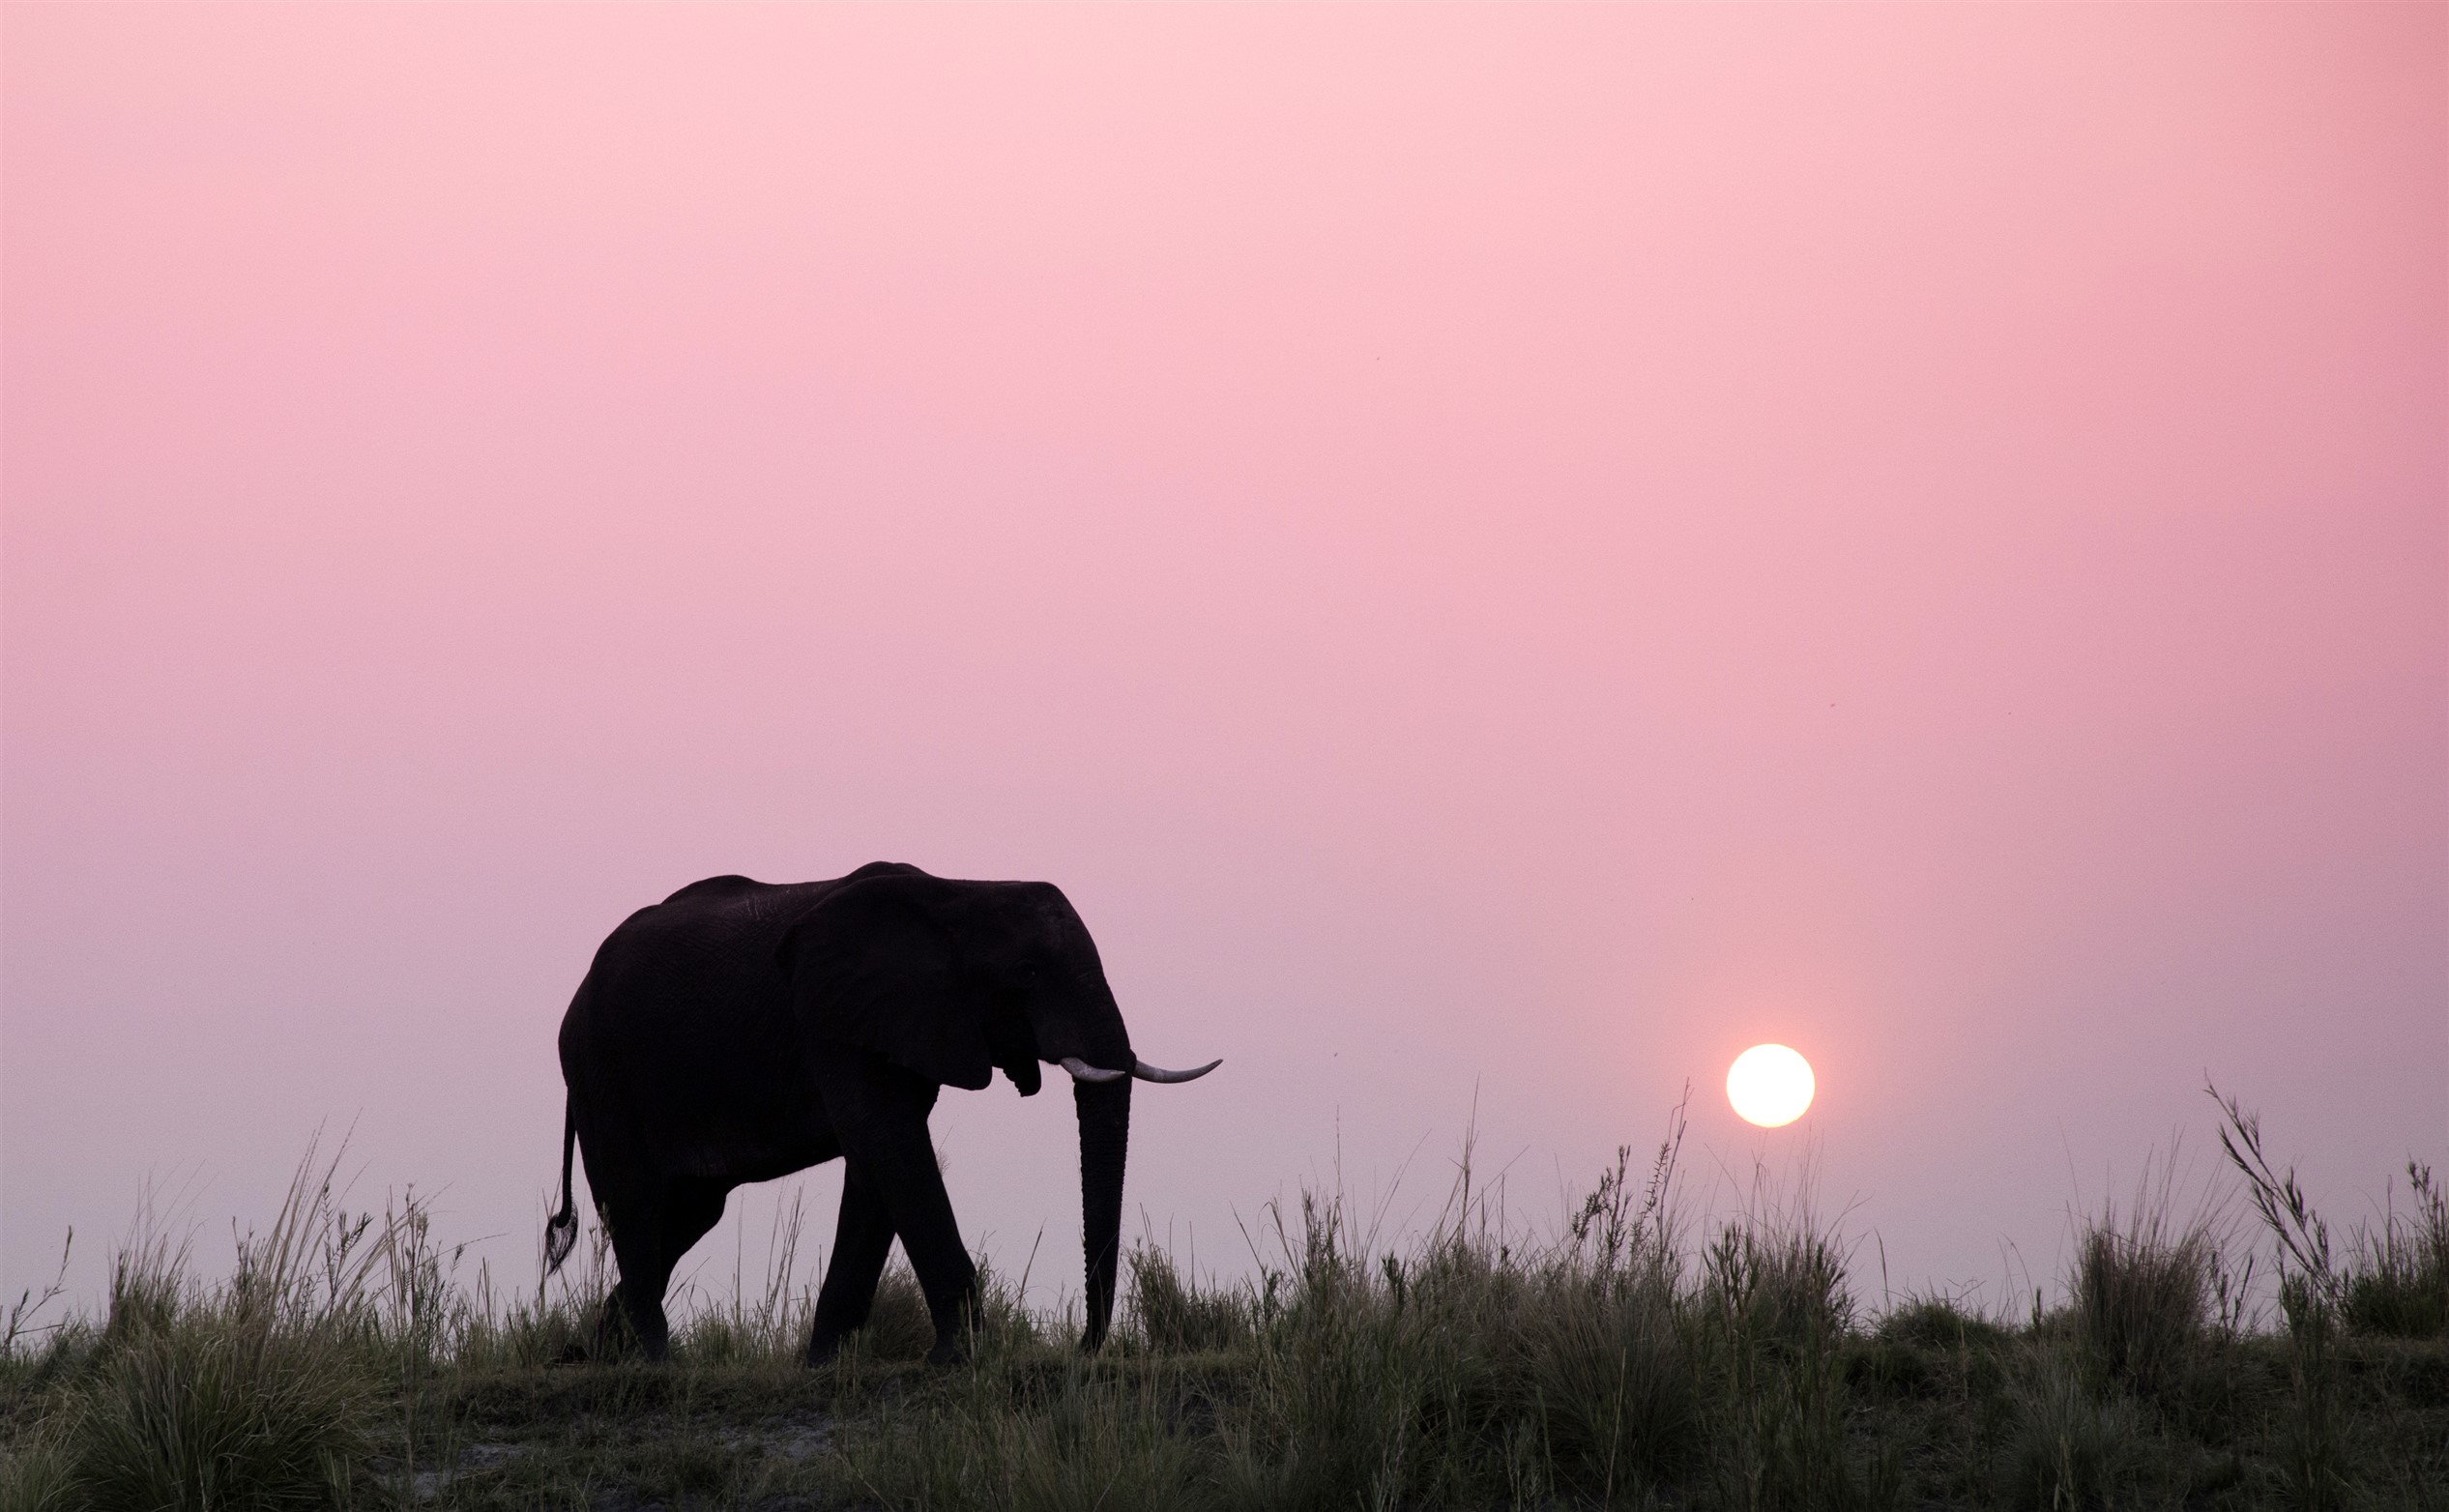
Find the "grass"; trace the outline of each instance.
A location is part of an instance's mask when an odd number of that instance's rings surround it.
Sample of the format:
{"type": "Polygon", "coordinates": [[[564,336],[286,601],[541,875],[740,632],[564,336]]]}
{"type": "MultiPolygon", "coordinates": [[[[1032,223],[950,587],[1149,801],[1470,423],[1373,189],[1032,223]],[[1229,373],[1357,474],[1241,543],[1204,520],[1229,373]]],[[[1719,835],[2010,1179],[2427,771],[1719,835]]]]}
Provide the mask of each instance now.
{"type": "Polygon", "coordinates": [[[2429,1167],[2410,1160],[2405,1169],[2413,1204],[2410,1211],[2402,1213],[2392,1205],[2377,1229],[2360,1229],[2354,1239],[2352,1269],[2341,1294],[2341,1311],[2347,1327],[2367,1334],[2405,1338],[2437,1337],[2449,1328],[2449,1201],[2445,1201],[2429,1167]]]}
{"type": "Polygon", "coordinates": [[[1847,1243],[1806,1206],[1758,1202],[1733,1220],[1688,1230],[1674,1200],[1675,1136],[1642,1168],[1623,1150],[1552,1235],[1525,1234],[1465,1176],[1427,1231],[1392,1240],[1329,1192],[1264,1210],[1246,1281],[1199,1278],[1149,1242],[1127,1256],[1123,1317],[1105,1353],[1086,1359],[1069,1347],[1077,1321],[1034,1313],[991,1271],[970,1366],[929,1370],[925,1312],[907,1271],[889,1271],[870,1326],[828,1368],[801,1368],[810,1298],[795,1269],[801,1218],[785,1214],[766,1277],[736,1276],[725,1298],[683,1297],[672,1363],[565,1363],[610,1281],[599,1235],[546,1294],[505,1294],[483,1270],[464,1285],[413,1197],[380,1214],[344,1212],[310,1156],[270,1235],[247,1242],[233,1275],[206,1284],[179,1246],[142,1227],[121,1246],[106,1313],[41,1326],[44,1298],[21,1297],[0,1351],[0,1509],[205,1507],[1255,1509],[1658,1507],[1725,1509],[2449,1507],[2449,1337],[2443,1337],[2443,1207],[2427,1170],[2410,1170],[2412,1200],[2335,1244],[2289,1173],[2272,1168],[2251,1117],[2227,1102],[2227,1149],[2261,1227],[2177,1215],[2167,1180],[2079,1219],[2060,1306],[2000,1319],[1948,1295],[1909,1296],[1874,1315],[1853,1294],[1847,1243]],[[2281,1300],[2257,1310],[2256,1265],[2281,1300]]]}
{"type": "Polygon", "coordinates": [[[2176,1217],[2172,1162],[2162,1164],[2156,1189],[2149,1161],[2135,1196],[2122,1215],[2113,1200],[2097,1218],[2080,1224],[2069,1294],[2081,1365],[2097,1388],[2155,1395],[2173,1385],[2192,1361],[2201,1357],[2204,1336],[2217,1327],[2234,1328],[2240,1321],[2229,1299],[2242,1291],[2226,1269],[2223,1216],[2216,1210],[2199,1210],[2188,1218],[2176,1217]]]}

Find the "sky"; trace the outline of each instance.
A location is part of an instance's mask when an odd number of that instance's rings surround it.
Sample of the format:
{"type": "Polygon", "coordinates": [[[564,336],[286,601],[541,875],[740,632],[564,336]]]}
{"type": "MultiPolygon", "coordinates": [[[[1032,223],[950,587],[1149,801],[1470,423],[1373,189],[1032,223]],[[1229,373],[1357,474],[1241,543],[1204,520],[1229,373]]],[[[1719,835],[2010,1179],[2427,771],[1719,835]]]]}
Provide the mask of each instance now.
{"type": "MultiPolygon", "coordinates": [[[[145,1194],[212,1259],[270,1213],[310,1137],[347,1138],[358,1207],[416,1182],[442,1236],[524,1284],[559,1159],[558,1021],[598,941],[630,911],[708,874],[814,880],[886,858],[951,876],[1056,881],[1093,929],[1142,1054],[1220,1072],[1137,1097],[1125,1222],[1222,1275],[1247,1272],[1269,1202],[1330,1187],[1393,1228],[1432,1218],[1463,1152],[1532,1229],[1692,1091],[1683,1167],[1696,1212],[1807,1175],[1869,1297],[1945,1287],[2002,1308],[2060,1276],[2070,1214],[2130,1191],[2155,1158],[2218,1186],[2208,1079],[2246,1101],[2336,1223],[2371,1216],[2408,1156],[2449,1166],[2449,23],[2440,7],[7,7],[0,80],[0,1291],[42,1285],[73,1225],[72,1281],[89,1299],[145,1194]],[[1811,1058],[1819,1099],[1784,1130],[1738,1122],[1721,1090],[1734,1055],[1771,1040],[1811,1058]]],[[[964,1236],[1049,1306],[1079,1277],[1075,1138],[1066,1102],[996,1084],[936,1113],[964,1236]]],[[[794,1192],[827,1239],[839,1165],[748,1190],[683,1273],[719,1291],[794,1192]]]]}

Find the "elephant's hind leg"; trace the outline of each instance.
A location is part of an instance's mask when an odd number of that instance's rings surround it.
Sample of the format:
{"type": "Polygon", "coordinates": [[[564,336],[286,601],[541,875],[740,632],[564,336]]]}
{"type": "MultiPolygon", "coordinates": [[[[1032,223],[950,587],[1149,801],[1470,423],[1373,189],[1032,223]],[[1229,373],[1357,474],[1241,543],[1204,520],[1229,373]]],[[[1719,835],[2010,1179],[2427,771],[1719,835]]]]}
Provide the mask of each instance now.
{"type": "Polygon", "coordinates": [[[658,1256],[663,1270],[655,1294],[659,1303],[669,1285],[669,1275],[683,1257],[721,1220],[729,1189],[725,1184],[700,1178],[683,1178],[672,1181],[666,1188],[658,1256]]]}
{"type": "Polygon", "coordinates": [[[858,1166],[846,1162],[844,1186],[833,1251],[821,1287],[806,1358],[810,1365],[824,1364],[835,1355],[845,1335],[865,1325],[894,1235],[889,1210],[858,1166]]]}
{"type": "Polygon", "coordinates": [[[598,1323],[597,1352],[600,1358],[626,1353],[634,1347],[654,1360],[664,1357],[669,1343],[660,1301],[669,1267],[658,1258],[663,1218],[660,1184],[641,1182],[608,1192],[599,1202],[619,1276],[598,1323]]]}
{"type": "Polygon", "coordinates": [[[607,1306],[605,1323],[612,1323],[650,1359],[659,1361],[668,1357],[669,1336],[663,1302],[672,1271],[681,1256],[719,1220],[727,1189],[712,1182],[685,1178],[660,1182],[615,1205],[611,1217],[612,1242],[621,1279],[607,1306]]]}

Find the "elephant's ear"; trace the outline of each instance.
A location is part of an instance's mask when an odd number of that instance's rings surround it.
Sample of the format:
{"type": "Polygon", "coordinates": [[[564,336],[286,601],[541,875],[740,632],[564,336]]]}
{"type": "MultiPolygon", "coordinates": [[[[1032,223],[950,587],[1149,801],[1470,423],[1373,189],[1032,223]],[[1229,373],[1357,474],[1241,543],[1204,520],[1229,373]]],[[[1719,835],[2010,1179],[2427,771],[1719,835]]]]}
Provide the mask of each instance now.
{"type": "Polygon", "coordinates": [[[981,1003],[975,991],[963,991],[952,936],[935,915],[922,891],[934,878],[883,875],[848,883],[834,890],[792,926],[777,948],[777,962],[791,978],[802,1030],[824,1041],[862,1046],[937,1084],[974,1090],[986,1088],[992,1071],[981,1003]]]}

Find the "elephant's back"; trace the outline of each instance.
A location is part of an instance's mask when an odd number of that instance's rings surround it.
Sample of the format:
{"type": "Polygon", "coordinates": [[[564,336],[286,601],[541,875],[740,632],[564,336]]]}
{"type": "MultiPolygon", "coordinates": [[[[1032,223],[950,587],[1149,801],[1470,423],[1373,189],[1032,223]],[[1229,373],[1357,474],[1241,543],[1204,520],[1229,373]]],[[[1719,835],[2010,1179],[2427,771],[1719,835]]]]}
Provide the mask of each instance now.
{"type": "Polygon", "coordinates": [[[790,928],[835,888],[883,871],[916,871],[899,863],[877,862],[836,880],[771,885],[734,874],[698,880],[628,916],[601,943],[564,1026],[564,1037],[649,1039],[693,1028],[702,1032],[740,1033],[772,1015],[788,1020],[789,982],[777,952],[790,928]]]}
{"type": "Polygon", "coordinates": [[[841,878],[794,884],[766,884],[733,873],[697,880],[629,916],[607,938],[597,958],[599,968],[611,961],[670,966],[697,961],[720,973],[726,960],[752,958],[769,965],[788,929],[830,893],[850,883],[884,873],[924,874],[903,862],[870,862],[841,878]]]}
{"type": "Polygon", "coordinates": [[[639,1012],[656,1003],[706,1008],[720,1004],[746,1004],[783,994],[788,986],[774,954],[792,922],[836,884],[829,883],[769,885],[727,875],[695,883],[625,919],[602,943],[589,971],[589,985],[596,1000],[629,1003],[639,1012]]]}
{"type": "Polygon", "coordinates": [[[596,1144],[635,1144],[679,1168],[714,1170],[721,1150],[744,1148],[789,1149],[806,1142],[807,1098],[800,1091],[800,1049],[790,1005],[790,985],[774,951],[789,924],[831,884],[764,885],[742,878],[716,878],[690,887],[627,919],[604,940],[563,1023],[560,1047],[564,1070],[582,1104],[582,1134],[596,1144]]]}

